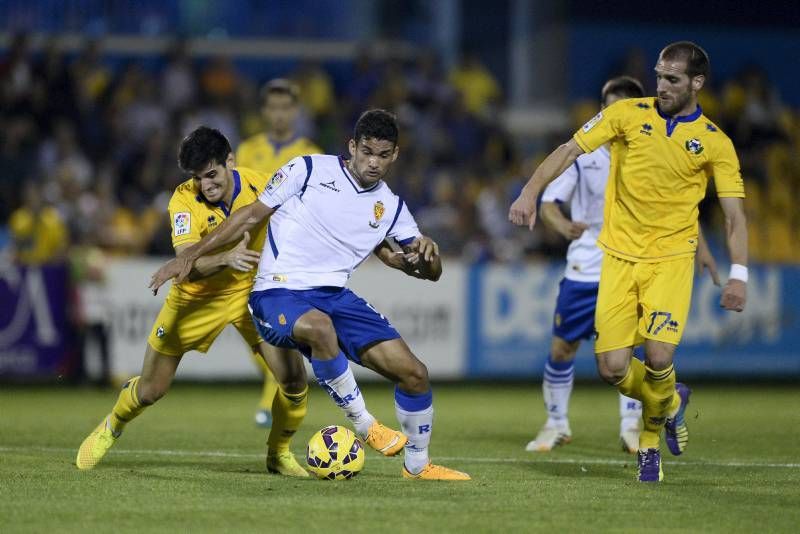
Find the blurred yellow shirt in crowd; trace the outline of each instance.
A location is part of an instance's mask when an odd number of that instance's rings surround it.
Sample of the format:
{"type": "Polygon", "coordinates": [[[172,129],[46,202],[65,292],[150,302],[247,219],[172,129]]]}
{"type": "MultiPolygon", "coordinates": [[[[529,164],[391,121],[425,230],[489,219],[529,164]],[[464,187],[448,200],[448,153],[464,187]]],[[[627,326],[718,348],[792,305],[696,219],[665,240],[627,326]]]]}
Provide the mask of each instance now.
{"type": "Polygon", "coordinates": [[[279,168],[295,157],[321,153],[320,149],[309,140],[303,137],[297,137],[285,143],[272,143],[265,134],[262,133],[249,138],[240,144],[236,152],[236,165],[249,168],[261,172],[266,173],[271,177],[279,168]]]}
{"type": "Polygon", "coordinates": [[[10,215],[9,228],[16,251],[16,257],[19,262],[28,265],[38,265],[62,259],[68,245],[68,231],[58,211],[53,207],[45,206],[38,213],[24,207],[18,209],[10,215]]]}
{"type": "Polygon", "coordinates": [[[634,262],[653,262],[693,255],[697,247],[699,202],[705,197],[709,177],[714,177],[718,197],[744,197],[744,186],[732,141],[713,123],[703,115],[700,107],[691,115],[674,119],[661,114],[656,105],[656,98],[622,99],[604,109],[577,131],[573,138],[585,153],[592,152],[607,142],[612,142],[612,164],[607,185],[603,228],[598,239],[598,245],[607,253],[634,262]],[[614,157],[613,142],[624,142],[624,161],[614,157]]]}

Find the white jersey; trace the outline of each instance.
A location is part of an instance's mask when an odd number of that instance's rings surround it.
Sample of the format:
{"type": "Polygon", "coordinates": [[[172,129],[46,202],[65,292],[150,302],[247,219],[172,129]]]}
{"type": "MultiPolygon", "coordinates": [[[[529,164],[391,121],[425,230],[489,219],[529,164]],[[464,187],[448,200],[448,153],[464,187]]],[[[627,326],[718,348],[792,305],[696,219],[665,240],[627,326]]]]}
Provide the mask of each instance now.
{"type": "Polygon", "coordinates": [[[273,288],[283,288],[297,290],[329,286],[343,287],[353,272],[387,236],[393,238],[401,244],[406,244],[420,235],[416,222],[402,200],[382,180],[368,188],[362,188],[349,172],[345,163],[340,157],[329,155],[314,155],[295,158],[278,170],[260,195],[259,200],[276,211],[270,218],[267,238],[262,252],[253,290],[258,291],[273,288]]]}
{"type": "Polygon", "coordinates": [[[610,155],[605,145],[591,153],[579,156],[573,165],[552,182],[546,189],[542,197],[542,202],[555,202],[559,203],[570,202],[571,219],[576,222],[584,222],[590,226],[578,239],[570,243],[567,254],[567,265],[564,278],[582,282],[599,282],[603,253],[596,243],[603,223],[605,191],[610,167],[610,155]]]}

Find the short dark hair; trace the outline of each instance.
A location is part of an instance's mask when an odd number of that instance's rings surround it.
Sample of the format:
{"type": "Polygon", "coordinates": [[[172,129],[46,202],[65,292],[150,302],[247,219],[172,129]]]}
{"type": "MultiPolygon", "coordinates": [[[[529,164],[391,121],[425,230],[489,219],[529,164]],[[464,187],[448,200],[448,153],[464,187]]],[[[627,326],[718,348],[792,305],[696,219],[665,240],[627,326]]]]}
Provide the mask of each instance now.
{"type": "Polygon", "coordinates": [[[620,76],[608,80],[604,85],[601,91],[601,102],[605,103],[608,95],[617,95],[623,98],[641,98],[645,96],[644,90],[642,84],[635,78],[628,76],[620,76]]]}
{"type": "Polygon", "coordinates": [[[187,173],[193,173],[204,169],[212,162],[225,165],[227,157],[232,151],[230,144],[226,137],[218,130],[204,126],[201,126],[194,130],[181,141],[178,153],[178,162],[180,169],[187,173]]]}
{"type": "Polygon", "coordinates": [[[387,140],[397,145],[399,133],[396,116],[392,113],[382,109],[373,109],[365,112],[361,115],[355,125],[353,138],[357,143],[362,139],[368,139],[387,140]]]}
{"type": "Polygon", "coordinates": [[[688,41],[680,41],[667,45],[661,52],[659,57],[663,59],[685,61],[687,64],[686,73],[691,78],[700,75],[708,77],[710,70],[710,62],[707,52],[695,43],[688,41]]]}
{"type": "Polygon", "coordinates": [[[277,78],[271,80],[264,85],[260,91],[262,100],[265,104],[269,95],[289,95],[294,103],[299,102],[299,89],[296,84],[289,80],[284,78],[277,78]]]}

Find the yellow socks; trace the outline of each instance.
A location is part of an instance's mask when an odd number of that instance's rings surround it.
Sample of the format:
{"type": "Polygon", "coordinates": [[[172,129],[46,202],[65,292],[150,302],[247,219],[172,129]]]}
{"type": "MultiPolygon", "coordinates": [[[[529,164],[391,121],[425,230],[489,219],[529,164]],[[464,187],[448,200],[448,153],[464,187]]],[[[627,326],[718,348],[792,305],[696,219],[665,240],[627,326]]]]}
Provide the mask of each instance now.
{"type": "Polygon", "coordinates": [[[308,388],[306,387],[301,393],[293,394],[285,392],[278,387],[272,406],[273,421],[267,444],[269,453],[276,453],[288,450],[291,439],[298,429],[307,412],[307,396],[308,388]]]}
{"type": "Polygon", "coordinates": [[[123,429],[125,425],[140,414],[147,406],[140,405],[137,394],[137,388],[140,377],[136,376],[125,383],[113,408],[109,420],[110,428],[114,434],[119,434],[123,429]]]}
{"type": "Polygon", "coordinates": [[[264,377],[264,381],[262,391],[262,395],[258,406],[260,410],[271,411],[276,394],[278,390],[278,384],[272,372],[265,362],[261,355],[254,351],[252,354],[254,361],[261,370],[264,377]]]}
{"type": "Polygon", "coordinates": [[[623,395],[642,401],[642,387],[646,373],[644,363],[636,357],[631,359],[626,376],[615,385],[623,395]]]}
{"type": "Polygon", "coordinates": [[[640,449],[659,448],[660,442],[660,434],[667,416],[670,412],[675,401],[675,390],[676,378],[673,365],[669,365],[665,370],[656,371],[644,365],[646,371],[642,387],[643,419],[644,427],[640,437],[640,449]]]}

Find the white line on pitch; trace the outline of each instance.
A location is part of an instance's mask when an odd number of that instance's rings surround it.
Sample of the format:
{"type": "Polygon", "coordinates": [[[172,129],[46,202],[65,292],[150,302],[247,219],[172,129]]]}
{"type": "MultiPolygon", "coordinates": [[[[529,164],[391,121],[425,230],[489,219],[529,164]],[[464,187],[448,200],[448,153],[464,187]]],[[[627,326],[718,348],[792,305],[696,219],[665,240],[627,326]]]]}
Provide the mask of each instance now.
{"type": "MultiPolygon", "coordinates": [[[[594,458],[581,459],[573,458],[538,457],[534,458],[499,458],[447,457],[435,456],[436,460],[481,463],[496,463],[529,464],[533,465],[538,463],[588,465],[626,465],[635,463],[635,457],[625,460],[594,458]]],[[[264,454],[242,453],[223,451],[202,451],[155,449],[114,449],[114,454],[192,457],[254,458],[264,458],[264,454]]],[[[673,460],[668,462],[671,465],[726,467],[776,468],[795,469],[800,468],[800,463],[794,463],[750,462],[737,460],[723,461],[693,460],[695,461],[673,460]]],[[[6,447],[0,446],[0,452],[76,452],[77,449],[52,447],[6,447]]]]}

